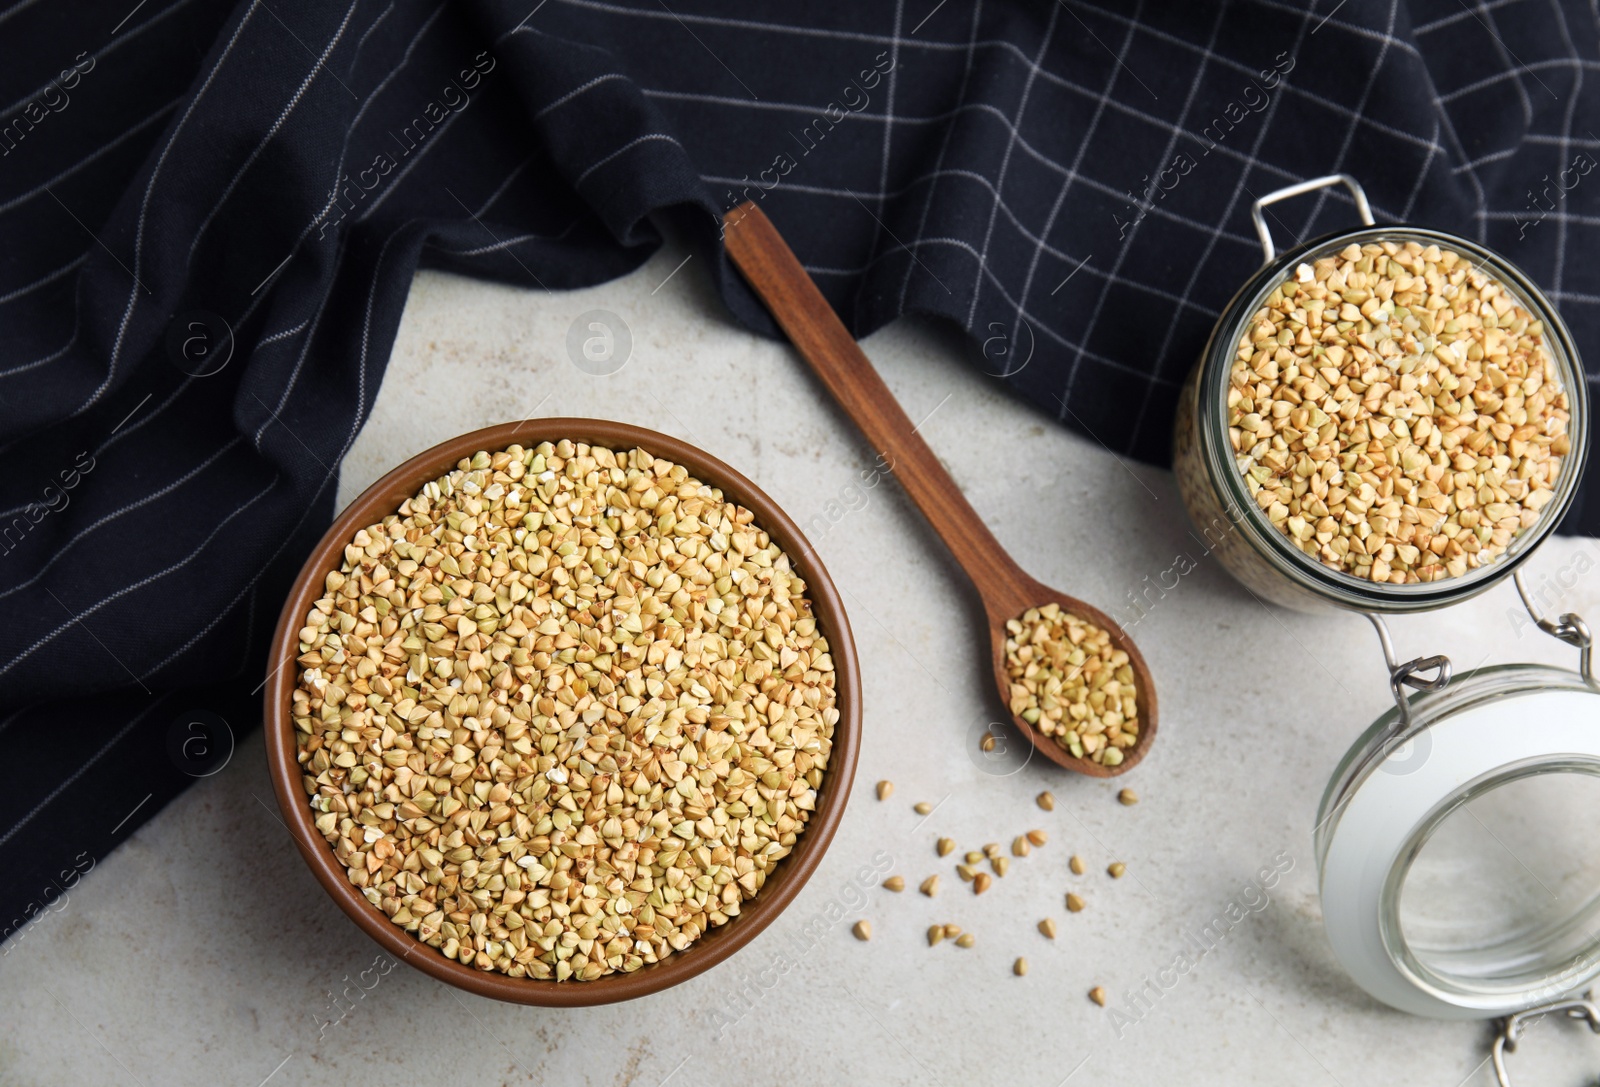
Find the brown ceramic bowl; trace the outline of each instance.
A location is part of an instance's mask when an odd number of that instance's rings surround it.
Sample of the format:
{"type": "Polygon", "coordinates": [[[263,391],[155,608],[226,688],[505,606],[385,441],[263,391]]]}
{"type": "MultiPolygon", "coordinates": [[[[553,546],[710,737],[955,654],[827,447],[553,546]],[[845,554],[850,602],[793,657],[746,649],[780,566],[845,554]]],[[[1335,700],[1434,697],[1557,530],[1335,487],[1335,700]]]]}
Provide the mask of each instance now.
{"type": "Polygon", "coordinates": [[[300,853],[332,899],[372,938],[395,957],[440,980],[470,992],[513,1003],[562,1007],[598,1005],[636,998],[680,983],[722,962],[767,927],[797,895],[820,862],[843,816],[859,753],[861,700],[857,655],[840,595],[817,556],[792,519],[750,480],[711,455],[671,437],[625,424],[587,419],[552,418],[496,426],[462,435],[416,456],[378,480],[340,514],[306,562],[285,603],[271,647],[264,717],[269,768],[280,808],[300,853]],[[356,531],[396,511],[402,501],[477,451],[499,451],[513,444],[528,446],[563,439],[624,449],[638,446],[686,467],[693,475],[753,511],[759,524],[780,544],[807,585],[814,610],[831,648],[837,676],[838,720],[830,762],[812,815],[796,846],[737,917],[710,931],[685,950],[631,973],[612,973],[590,982],[517,979],[451,961],[392,922],[362,896],[316,827],[302,785],[290,704],[296,678],[297,633],[304,615],[321,595],[326,573],[340,565],[342,550],[356,531]]]}

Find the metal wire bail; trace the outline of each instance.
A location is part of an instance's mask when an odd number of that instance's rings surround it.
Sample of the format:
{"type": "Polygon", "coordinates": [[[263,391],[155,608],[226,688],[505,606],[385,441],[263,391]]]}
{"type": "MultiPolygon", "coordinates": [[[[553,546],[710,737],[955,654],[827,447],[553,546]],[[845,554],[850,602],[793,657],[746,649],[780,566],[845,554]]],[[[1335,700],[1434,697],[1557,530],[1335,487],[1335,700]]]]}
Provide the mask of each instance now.
{"type": "Polygon", "coordinates": [[[1275,259],[1277,251],[1265,219],[1264,210],[1266,206],[1296,196],[1341,184],[1349,190],[1355,202],[1357,211],[1364,225],[1373,226],[1375,222],[1367,196],[1358,182],[1349,174],[1330,174],[1276,190],[1254,201],[1251,210],[1252,220],[1263,249],[1265,261],[1269,263],[1275,259]]]}
{"type": "Polygon", "coordinates": [[[1515,1051],[1519,1039],[1527,1027],[1540,1021],[1548,1014],[1561,1014],[1568,1018],[1585,1020],[1593,1033],[1600,1033],[1600,1009],[1594,1004],[1592,991],[1584,994],[1584,998],[1558,1001],[1517,1013],[1506,1018],[1494,1041],[1491,1056],[1499,1087],[1513,1087],[1504,1059],[1506,1053],[1515,1051]]]}
{"type": "Polygon", "coordinates": [[[1391,691],[1398,709],[1402,729],[1409,729],[1411,722],[1410,707],[1405,688],[1423,692],[1441,690],[1450,683],[1453,672],[1452,661],[1445,655],[1420,657],[1401,663],[1397,661],[1391,636],[1383,618],[1375,613],[1364,613],[1378,634],[1389,673],[1391,691]],[[1422,675],[1431,670],[1432,676],[1422,675]]]}
{"type": "Polygon", "coordinates": [[[1592,669],[1592,635],[1585,621],[1575,613],[1563,613],[1557,621],[1551,621],[1540,614],[1526,587],[1522,573],[1519,569],[1512,577],[1525,608],[1539,629],[1565,643],[1580,649],[1580,672],[1585,681],[1592,684],[1594,680],[1592,669]]]}

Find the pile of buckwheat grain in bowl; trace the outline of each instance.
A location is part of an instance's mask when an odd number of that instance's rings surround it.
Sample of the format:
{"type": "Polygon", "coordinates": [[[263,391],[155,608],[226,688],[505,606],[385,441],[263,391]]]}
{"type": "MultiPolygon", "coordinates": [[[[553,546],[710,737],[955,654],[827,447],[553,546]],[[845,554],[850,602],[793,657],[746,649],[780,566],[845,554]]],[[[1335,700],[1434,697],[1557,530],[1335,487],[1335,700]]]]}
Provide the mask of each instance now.
{"type": "Polygon", "coordinates": [[[1411,241],[1350,245],[1335,255],[1299,265],[1252,318],[1236,349],[1227,396],[1227,421],[1238,468],[1266,518],[1307,555],[1349,576],[1399,585],[1458,577],[1502,555],[1514,537],[1537,523],[1568,454],[1569,401],[1545,342],[1545,330],[1501,284],[1456,252],[1411,241]]]}
{"type": "Polygon", "coordinates": [[[1128,653],[1116,646],[1109,632],[1050,603],[1006,623],[1005,659],[1010,686],[1009,709],[1074,755],[1105,766],[1121,766],[1125,750],[1137,744],[1139,725],[1135,677],[1128,653]]]}
{"type": "Polygon", "coordinates": [[[623,452],[564,441],[476,454],[402,503],[396,513],[356,533],[299,633],[298,681],[292,697],[300,767],[316,823],[356,887],[395,924],[457,962],[515,977],[583,981],[657,962],[738,914],[804,832],[827,767],[838,714],[833,661],[791,560],[745,510],[677,465],[638,449],[623,452]]]}

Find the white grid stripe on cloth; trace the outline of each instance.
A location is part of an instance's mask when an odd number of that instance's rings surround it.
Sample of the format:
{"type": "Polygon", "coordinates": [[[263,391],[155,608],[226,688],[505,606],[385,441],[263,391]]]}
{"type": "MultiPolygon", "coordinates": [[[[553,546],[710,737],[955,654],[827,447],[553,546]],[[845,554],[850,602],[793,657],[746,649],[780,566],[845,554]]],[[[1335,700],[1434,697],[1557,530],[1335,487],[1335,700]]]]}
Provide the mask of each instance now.
{"type": "MultiPolygon", "coordinates": [[[[954,129],[954,125],[947,125],[932,170],[918,177],[908,188],[927,182],[927,191],[918,221],[916,236],[923,237],[938,188],[938,180],[941,176],[954,129]]],[[[971,78],[978,31],[983,7],[983,0],[974,0],[971,19],[971,27],[960,84],[956,94],[957,100],[964,100],[971,78]]],[[[908,261],[899,289],[898,304],[901,310],[905,310],[907,294],[912,278],[913,262],[908,261]]],[[[991,186],[995,200],[1003,205],[998,189],[991,186]]],[[[883,191],[887,193],[887,178],[881,182],[883,191]]],[[[1010,210],[1006,209],[1013,222],[1018,222],[1010,210]]],[[[979,178],[987,184],[987,179],[975,174],[979,178]]],[[[1045,244],[1041,236],[1039,244],[1045,244]]]]}
{"type": "MultiPolygon", "coordinates": [[[[1202,256],[1197,262],[1184,287],[1181,304],[1188,304],[1190,296],[1198,284],[1201,272],[1222,235],[1219,231],[1207,239],[1202,256]]],[[[1280,95],[1267,107],[1266,115],[1257,132],[1249,154],[1253,156],[1258,154],[1271,129],[1271,118],[1284,98],[1280,95]]],[[[1247,174],[1242,171],[1230,194],[1228,202],[1220,218],[1223,222],[1230,220],[1245,190],[1247,174]]],[[[1175,320],[1169,323],[1157,354],[1162,360],[1167,358],[1179,322],[1175,320]]],[[[1150,397],[1142,401],[1133,426],[1131,441],[1136,441],[1147,417],[1150,397]]],[[[1291,51],[1297,51],[1310,29],[1312,16],[1308,12],[1298,31],[1291,51]]]]}
{"type": "MultiPolygon", "coordinates": [[[[990,246],[1012,154],[1018,143],[1031,92],[1040,70],[1039,62],[1048,48],[1060,14],[1060,5],[1052,5],[1047,23],[1042,36],[1037,57],[1030,62],[1014,118],[1010,122],[1010,133],[999,168],[980,252],[976,256],[980,267],[986,266],[990,246]]],[[[980,277],[974,288],[966,319],[966,327],[972,327],[981,298],[983,281],[980,277]]],[[[1019,317],[1025,297],[1016,302],[1019,317]]]]}
{"type": "MultiPolygon", "coordinates": [[[[1190,113],[1223,22],[1225,8],[1218,7],[1199,72],[1191,85],[1178,119],[1177,127],[1182,128],[1190,113]]],[[[1071,411],[1069,407],[1073,386],[1083,355],[1081,348],[1071,361],[1060,397],[1061,413],[1056,417],[1063,418],[1071,411]]],[[[1082,341],[1089,342],[1104,309],[1111,286],[1109,280],[1103,284],[1089,317],[1082,341]]],[[[1170,136],[1150,173],[1159,177],[1158,173],[1175,155],[1177,137],[1170,136]]],[[[1117,275],[1132,247],[1125,245],[1118,249],[1110,274],[1117,275]]],[[[1150,393],[1146,390],[1140,401],[1137,417],[1142,418],[1150,393]]],[[[1141,218],[1132,225],[1131,230],[1137,233],[1143,222],[1141,218]]],[[[1134,28],[1130,26],[1127,39],[1131,42],[1134,28]]]]}

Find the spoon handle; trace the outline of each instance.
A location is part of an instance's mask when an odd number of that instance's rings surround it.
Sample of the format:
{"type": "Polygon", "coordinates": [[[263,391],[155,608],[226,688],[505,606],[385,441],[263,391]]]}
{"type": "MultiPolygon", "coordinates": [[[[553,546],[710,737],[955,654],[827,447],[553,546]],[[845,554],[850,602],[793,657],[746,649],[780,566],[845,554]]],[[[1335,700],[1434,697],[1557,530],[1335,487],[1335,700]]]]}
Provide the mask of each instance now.
{"type": "Polygon", "coordinates": [[[769,219],[753,204],[747,202],[727,212],[724,219],[726,248],[731,259],[839,405],[889,464],[894,474],[975,585],[990,611],[1009,619],[1022,609],[1011,610],[1018,601],[1029,602],[1030,579],[1003,549],[922,438],[894,396],[769,219]]]}

